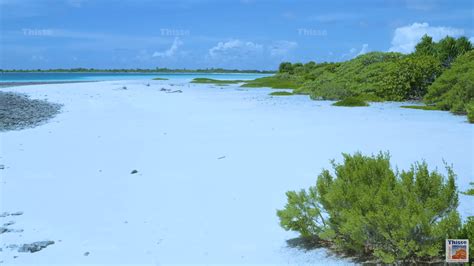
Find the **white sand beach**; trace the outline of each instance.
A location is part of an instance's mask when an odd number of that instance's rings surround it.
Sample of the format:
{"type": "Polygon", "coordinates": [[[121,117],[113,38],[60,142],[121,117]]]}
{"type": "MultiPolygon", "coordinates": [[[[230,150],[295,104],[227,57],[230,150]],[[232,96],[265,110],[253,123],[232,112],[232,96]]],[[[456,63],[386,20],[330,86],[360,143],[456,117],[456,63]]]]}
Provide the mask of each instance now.
{"type": "MultiPolygon", "coordinates": [[[[390,151],[393,163],[400,169],[407,169],[413,162],[422,160],[444,172],[444,161],[454,167],[460,191],[466,190],[474,175],[474,127],[466,122],[466,118],[445,112],[398,108],[403,103],[374,103],[369,107],[355,108],[333,107],[329,101],[311,101],[307,96],[269,97],[270,89],[243,89],[235,85],[223,86],[189,84],[189,80],[177,79],[165,81],[149,81],[137,80],[24,86],[4,88],[0,90],[25,93],[34,99],[45,99],[63,105],[61,113],[47,123],[37,127],[16,131],[0,132],[0,183],[0,213],[22,211],[21,215],[0,217],[0,224],[15,222],[8,227],[18,230],[0,235],[0,260],[5,264],[43,265],[118,264],[143,265],[196,263],[201,264],[350,264],[351,260],[336,258],[323,248],[308,252],[288,247],[286,240],[297,237],[296,233],[283,231],[275,211],[286,203],[285,191],[306,188],[313,185],[322,168],[331,168],[330,159],[341,161],[341,153],[360,151],[366,154],[390,151]],[[55,243],[36,253],[22,253],[8,246],[52,239],[55,243]],[[161,88],[183,91],[168,93],[161,88]]],[[[474,199],[460,194],[460,212],[463,217],[474,214],[474,199]]]]}

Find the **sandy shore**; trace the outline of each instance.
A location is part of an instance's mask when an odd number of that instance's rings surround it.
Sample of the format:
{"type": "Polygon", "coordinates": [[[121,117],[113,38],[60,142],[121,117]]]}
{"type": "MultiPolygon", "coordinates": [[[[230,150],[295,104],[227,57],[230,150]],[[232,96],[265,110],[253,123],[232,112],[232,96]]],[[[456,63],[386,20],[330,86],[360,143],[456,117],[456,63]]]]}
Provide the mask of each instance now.
{"type": "MultiPolygon", "coordinates": [[[[323,249],[306,252],[287,247],[286,241],[297,236],[281,229],[275,212],[285,204],[285,191],[313,185],[321,169],[330,167],[329,159],[341,160],[341,152],[375,153],[381,150],[391,152],[395,164],[402,170],[415,161],[425,159],[430,166],[443,169],[443,160],[454,166],[460,190],[466,189],[473,176],[473,127],[465,122],[465,117],[454,116],[446,112],[431,112],[398,108],[398,103],[375,104],[366,108],[344,108],[331,106],[331,102],[310,101],[306,96],[270,97],[267,89],[242,89],[232,85],[225,87],[191,84],[184,80],[150,81],[150,87],[143,81],[117,81],[65,84],[53,84],[6,88],[1,90],[25,93],[33,99],[45,99],[63,105],[62,112],[45,124],[32,128],[16,131],[0,132],[1,196],[0,212],[9,214],[0,218],[0,224],[13,231],[0,233],[0,262],[23,264],[100,264],[217,263],[326,264],[347,264],[351,262],[332,257],[323,249]],[[18,252],[21,246],[40,241],[55,241],[38,252],[18,252]]],[[[474,200],[460,194],[460,211],[464,217],[474,214],[474,200]]]]}

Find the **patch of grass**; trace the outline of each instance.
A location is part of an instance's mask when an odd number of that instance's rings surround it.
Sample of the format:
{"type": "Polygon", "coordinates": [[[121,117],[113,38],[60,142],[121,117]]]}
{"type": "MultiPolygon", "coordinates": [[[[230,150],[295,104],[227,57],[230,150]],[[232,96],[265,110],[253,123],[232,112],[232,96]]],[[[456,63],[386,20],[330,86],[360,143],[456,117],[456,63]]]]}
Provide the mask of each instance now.
{"type": "Polygon", "coordinates": [[[255,87],[253,88],[262,87],[276,88],[287,89],[295,89],[299,87],[299,84],[298,84],[292,80],[288,79],[283,79],[275,76],[271,76],[269,77],[265,77],[254,79],[256,80],[247,81],[240,87],[255,87]]]}
{"type": "Polygon", "coordinates": [[[158,78],[153,78],[153,80],[168,80],[168,78],[164,78],[156,77],[158,78]]]}
{"type": "Polygon", "coordinates": [[[353,107],[362,107],[369,106],[369,104],[363,100],[359,98],[353,97],[348,97],[333,104],[333,106],[353,107]]]}
{"type": "Polygon", "coordinates": [[[208,84],[222,85],[231,84],[235,84],[245,82],[244,80],[221,80],[206,78],[194,78],[191,82],[191,83],[208,84]]]}
{"type": "Polygon", "coordinates": [[[422,110],[441,110],[437,107],[432,105],[425,105],[421,106],[417,105],[404,105],[406,106],[401,106],[401,108],[415,109],[422,110]]]}
{"type": "Polygon", "coordinates": [[[293,95],[293,93],[285,91],[274,91],[276,92],[272,92],[268,95],[275,96],[288,96],[293,95]]]}

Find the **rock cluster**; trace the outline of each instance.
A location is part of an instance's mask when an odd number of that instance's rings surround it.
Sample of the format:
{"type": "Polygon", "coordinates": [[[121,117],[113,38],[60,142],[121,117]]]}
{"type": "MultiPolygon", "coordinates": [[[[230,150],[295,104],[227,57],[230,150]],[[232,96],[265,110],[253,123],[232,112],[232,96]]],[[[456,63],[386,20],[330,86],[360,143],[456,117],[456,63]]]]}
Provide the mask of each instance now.
{"type": "Polygon", "coordinates": [[[38,100],[30,99],[25,95],[9,92],[4,92],[0,91],[0,131],[18,130],[37,126],[45,122],[59,113],[61,106],[60,104],[51,103],[44,100],[38,100]]]}

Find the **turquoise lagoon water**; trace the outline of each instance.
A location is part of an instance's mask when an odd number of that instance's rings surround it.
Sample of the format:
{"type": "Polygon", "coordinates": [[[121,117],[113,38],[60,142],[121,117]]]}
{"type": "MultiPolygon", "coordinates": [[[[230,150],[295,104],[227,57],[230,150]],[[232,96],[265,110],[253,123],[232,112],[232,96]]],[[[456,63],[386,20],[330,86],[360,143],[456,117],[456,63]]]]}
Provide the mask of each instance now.
{"type": "Polygon", "coordinates": [[[63,72],[51,72],[47,73],[27,72],[21,72],[11,73],[8,72],[4,73],[0,73],[0,82],[50,82],[73,81],[96,81],[119,80],[150,80],[158,77],[172,79],[192,79],[197,77],[201,77],[219,79],[236,79],[249,80],[270,75],[266,74],[244,73],[227,73],[223,74],[219,73],[96,73],[98,72],[92,73],[85,72],[81,73],[63,72]]]}

